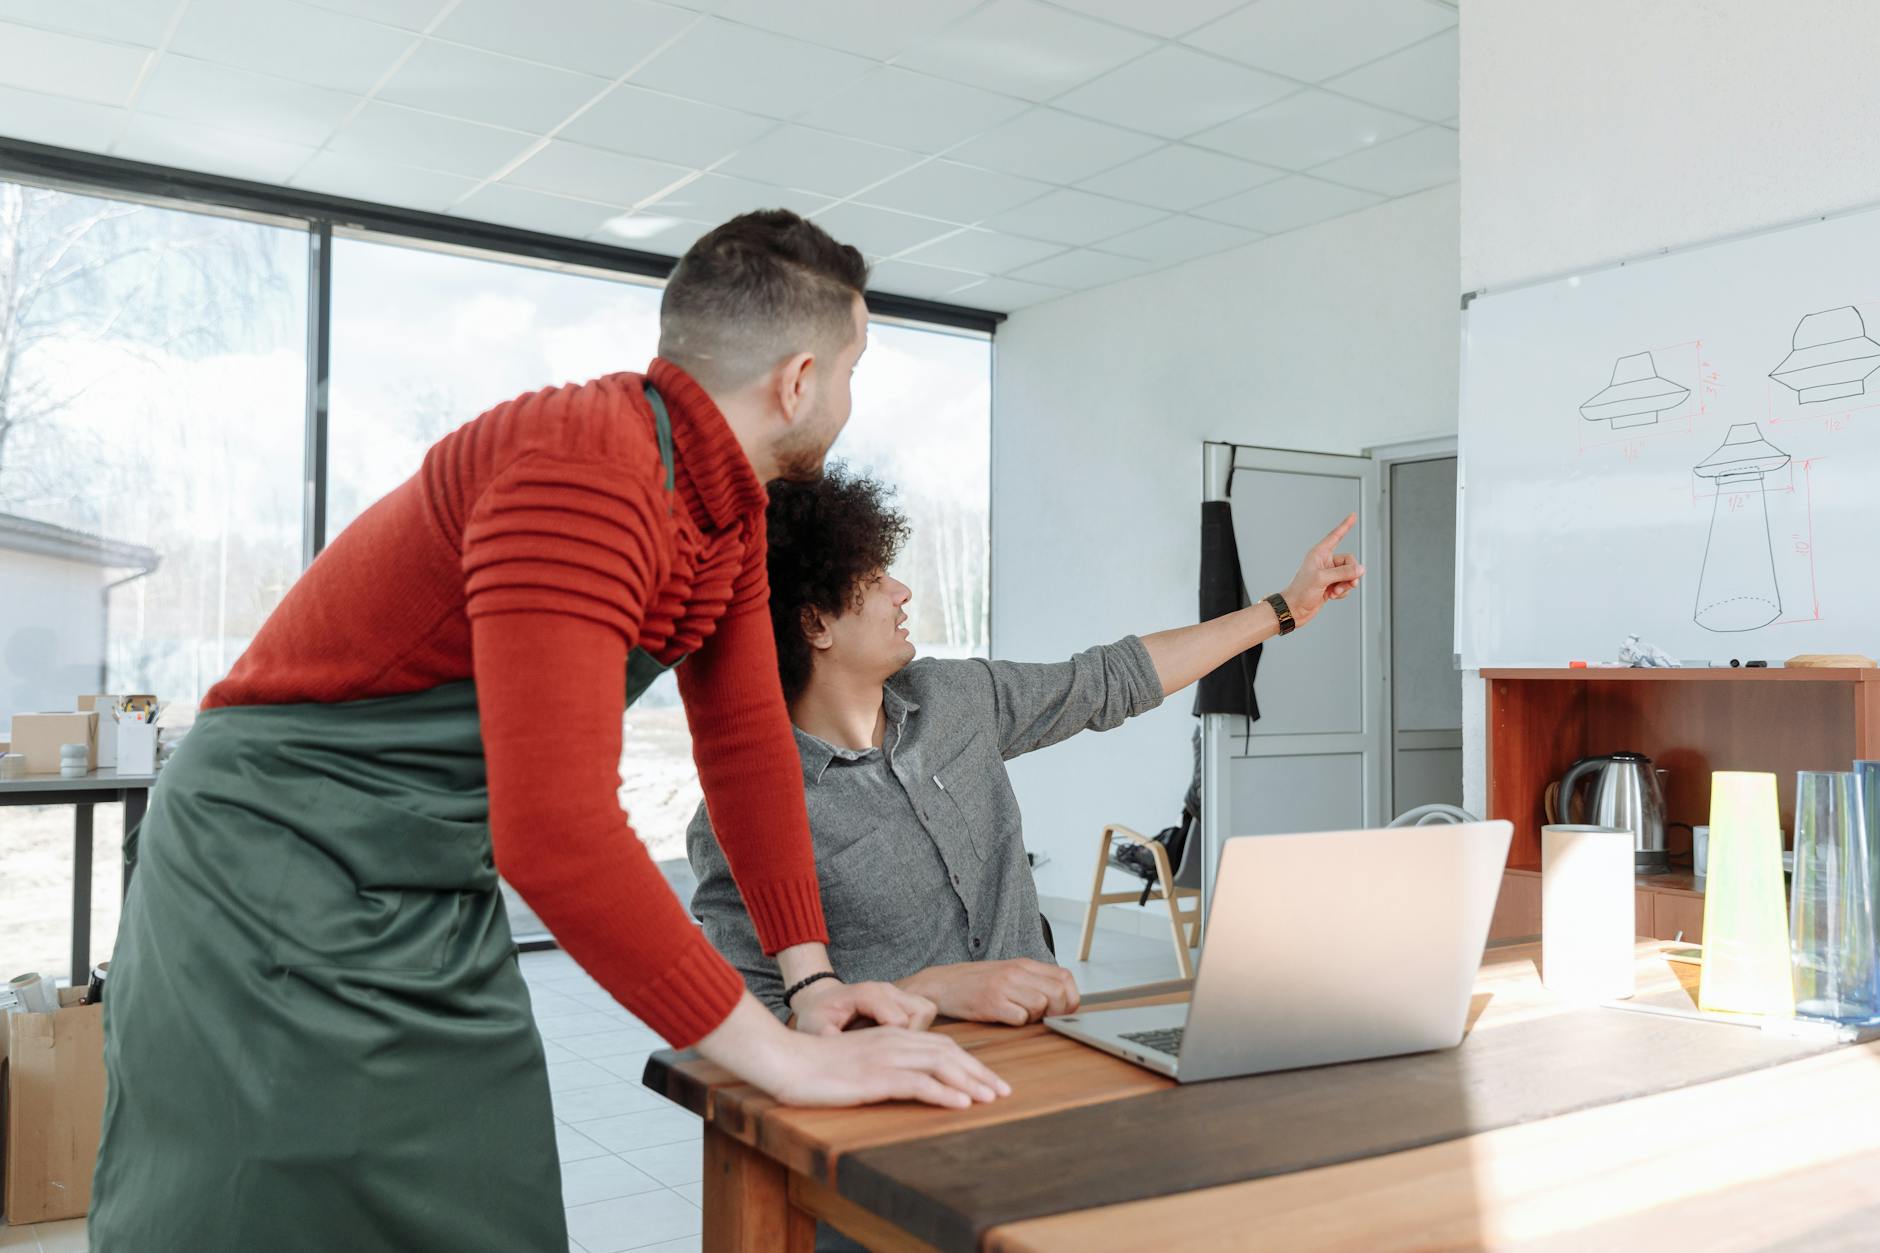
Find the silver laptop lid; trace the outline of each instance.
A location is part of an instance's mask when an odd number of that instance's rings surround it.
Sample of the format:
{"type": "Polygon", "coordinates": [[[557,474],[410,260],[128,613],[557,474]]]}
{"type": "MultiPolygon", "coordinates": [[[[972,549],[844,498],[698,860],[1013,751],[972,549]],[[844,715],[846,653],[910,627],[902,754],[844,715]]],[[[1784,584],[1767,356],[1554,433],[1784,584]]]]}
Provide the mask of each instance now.
{"type": "Polygon", "coordinates": [[[1225,842],[1179,1063],[1183,1081],[1352,1060],[1456,1045],[1461,1040],[1510,841],[1511,824],[1498,822],[1233,838],[1225,842]]]}

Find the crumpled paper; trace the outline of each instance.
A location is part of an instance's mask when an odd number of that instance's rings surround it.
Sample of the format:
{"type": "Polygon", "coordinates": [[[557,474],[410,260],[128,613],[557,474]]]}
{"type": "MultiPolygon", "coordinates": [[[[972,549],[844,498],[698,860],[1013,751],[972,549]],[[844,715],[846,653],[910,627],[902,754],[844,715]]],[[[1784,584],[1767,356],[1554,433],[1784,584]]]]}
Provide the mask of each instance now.
{"type": "Polygon", "coordinates": [[[1636,668],[1681,668],[1681,663],[1654,645],[1642,642],[1637,634],[1629,634],[1618,655],[1618,660],[1625,665],[1636,668]]]}

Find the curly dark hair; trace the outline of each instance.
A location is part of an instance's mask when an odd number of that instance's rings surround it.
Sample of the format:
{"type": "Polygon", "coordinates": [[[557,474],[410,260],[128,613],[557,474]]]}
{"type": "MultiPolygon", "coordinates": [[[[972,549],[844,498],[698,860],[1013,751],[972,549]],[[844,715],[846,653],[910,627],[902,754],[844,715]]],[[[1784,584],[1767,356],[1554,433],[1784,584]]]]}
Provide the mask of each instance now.
{"type": "Polygon", "coordinates": [[[770,483],[767,517],[770,608],[784,696],[792,703],[805,689],[811,674],[811,649],[804,635],[804,613],[811,608],[833,616],[859,607],[866,581],[890,566],[909,535],[906,517],[887,502],[894,489],[834,462],[817,481],[770,483]]]}

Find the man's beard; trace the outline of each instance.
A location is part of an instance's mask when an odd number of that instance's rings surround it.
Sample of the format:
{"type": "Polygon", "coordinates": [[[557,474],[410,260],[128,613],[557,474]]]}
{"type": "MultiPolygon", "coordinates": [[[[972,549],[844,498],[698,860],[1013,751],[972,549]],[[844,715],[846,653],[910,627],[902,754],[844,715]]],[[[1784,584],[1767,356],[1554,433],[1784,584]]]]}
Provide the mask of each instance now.
{"type": "Polygon", "coordinates": [[[792,429],[779,444],[775,451],[778,469],[778,478],[786,482],[813,483],[818,481],[823,477],[825,460],[834,440],[825,436],[825,423],[818,418],[792,429]]]}

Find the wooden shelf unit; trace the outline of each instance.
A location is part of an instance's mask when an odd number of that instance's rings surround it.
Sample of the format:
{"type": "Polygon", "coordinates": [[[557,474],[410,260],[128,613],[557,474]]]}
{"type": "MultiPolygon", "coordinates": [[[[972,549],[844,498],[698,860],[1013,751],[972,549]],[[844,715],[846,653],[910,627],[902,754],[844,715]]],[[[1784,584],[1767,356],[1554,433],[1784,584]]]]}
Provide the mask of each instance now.
{"type": "MultiPolygon", "coordinates": [[[[1487,669],[1482,672],[1487,694],[1487,817],[1509,819],[1515,825],[1504,888],[1491,935],[1498,939],[1535,934],[1539,929],[1539,872],[1544,791],[1580,757],[1626,751],[1641,753],[1666,772],[1666,821],[1707,826],[1711,772],[1723,769],[1775,773],[1784,830],[1792,831],[1795,774],[1801,770],[1846,770],[1854,759],[1880,757],[1880,669],[1487,669]]],[[[1694,939],[1701,933],[1702,899],[1687,873],[1638,877],[1640,935],[1694,939]]],[[[1667,835],[1673,856],[1688,850],[1688,833],[1674,828],[1667,835]]]]}

